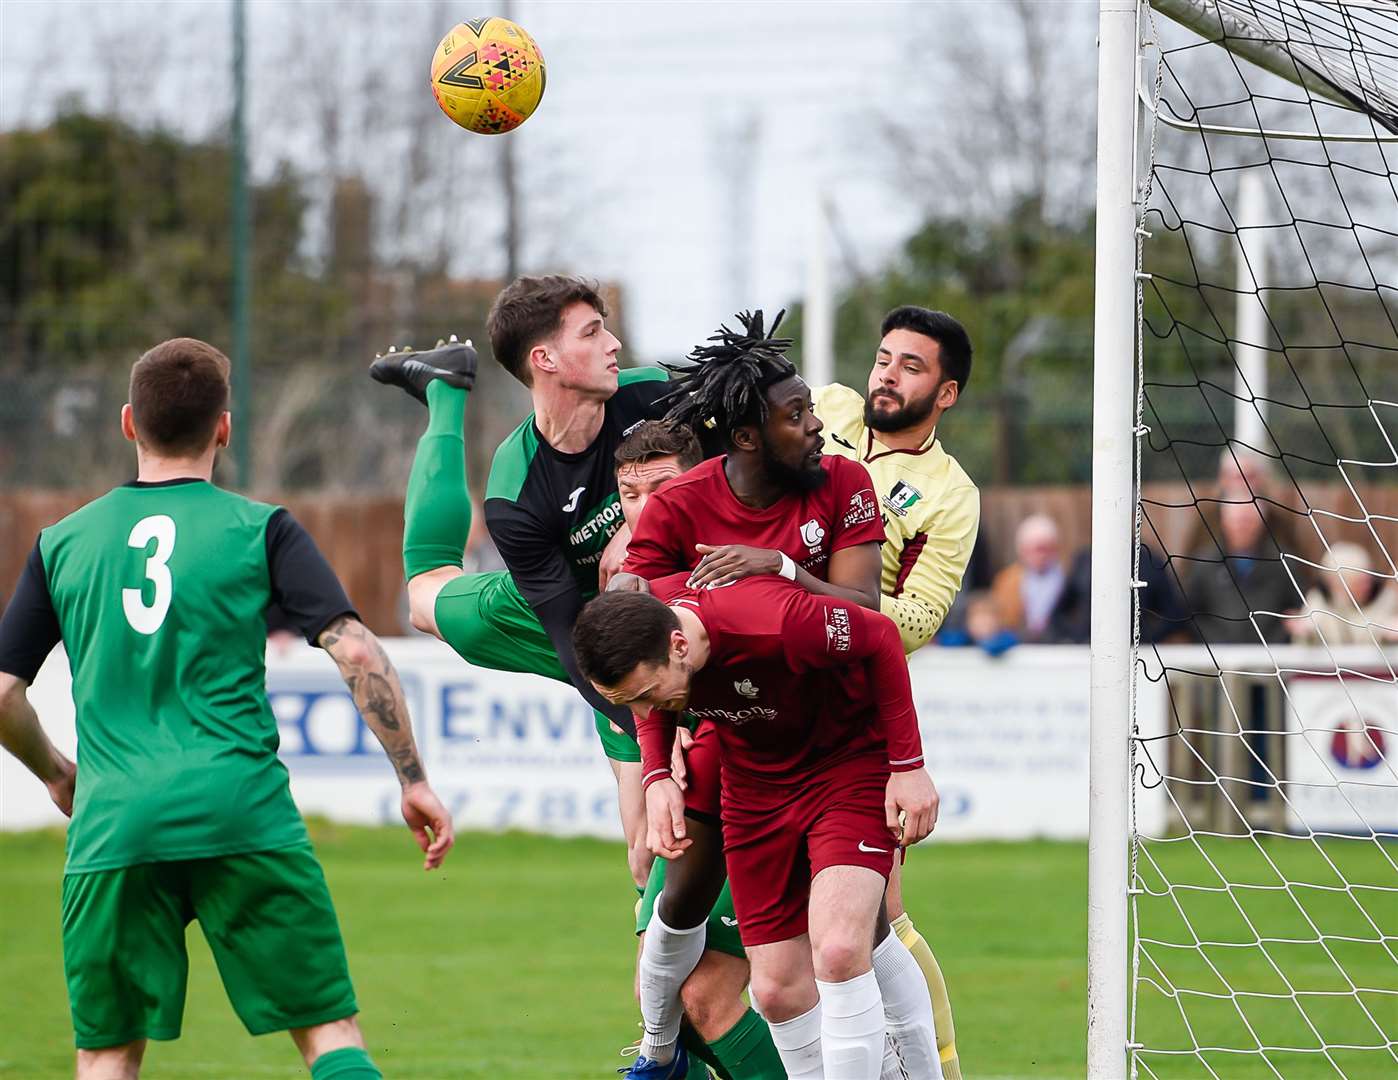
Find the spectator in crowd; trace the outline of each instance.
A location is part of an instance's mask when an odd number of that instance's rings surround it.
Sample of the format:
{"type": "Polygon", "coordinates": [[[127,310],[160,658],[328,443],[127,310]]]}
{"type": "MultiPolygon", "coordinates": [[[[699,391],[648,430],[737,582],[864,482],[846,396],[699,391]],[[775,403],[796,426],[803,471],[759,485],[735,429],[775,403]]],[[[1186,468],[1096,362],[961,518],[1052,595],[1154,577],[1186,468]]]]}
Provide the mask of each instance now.
{"type": "Polygon", "coordinates": [[[1034,514],[1024,520],[1015,532],[1016,561],[997,574],[990,588],[1000,625],[1025,641],[1038,641],[1046,638],[1050,618],[1066,584],[1066,574],[1063,567],[1059,529],[1051,518],[1043,514],[1034,514]]]}
{"type": "MultiPolygon", "coordinates": [[[[1145,583],[1139,594],[1141,609],[1141,643],[1155,644],[1187,633],[1187,616],[1172,572],[1161,555],[1144,542],[1141,547],[1140,579],[1145,583]]],[[[1091,548],[1084,548],[1074,556],[1063,591],[1050,617],[1046,640],[1056,643],[1088,644],[1091,634],[1091,548]]]]}
{"type": "Polygon", "coordinates": [[[1188,608],[1200,638],[1207,644],[1248,644],[1284,642],[1289,636],[1281,613],[1297,611],[1304,597],[1292,579],[1297,563],[1288,570],[1257,501],[1230,501],[1218,506],[1219,532],[1193,554],[1194,565],[1185,582],[1188,608]]]}
{"type": "Polygon", "coordinates": [[[1196,502],[1198,517],[1179,550],[1190,553],[1215,550],[1214,538],[1220,535],[1220,508],[1224,503],[1256,501],[1261,510],[1272,542],[1281,552],[1294,553],[1299,551],[1295,513],[1283,509],[1287,502],[1272,459],[1245,446],[1226,447],[1220,454],[1214,490],[1202,492],[1196,502]]]}
{"type": "Polygon", "coordinates": [[[979,646],[992,656],[999,656],[1018,643],[1019,639],[1015,633],[1001,624],[997,606],[990,594],[984,591],[966,594],[963,606],[964,616],[961,626],[943,629],[936,639],[940,645],[955,647],[966,646],[979,646]]]}
{"type": "Polygon", "coordinates": [[[1367,644],[1398,640],[1398,596],[1387,577],[1376,574],[1368,551],[1356,543],[1340,542],[1331,546],[1321,559],[1326,572],[1318,575],[1317,585],[1307,593],[1304,607],[1295,618],[1287,620],[1286,628],[1297,643],[1323,643],[1327,645],[1367,644]]]}

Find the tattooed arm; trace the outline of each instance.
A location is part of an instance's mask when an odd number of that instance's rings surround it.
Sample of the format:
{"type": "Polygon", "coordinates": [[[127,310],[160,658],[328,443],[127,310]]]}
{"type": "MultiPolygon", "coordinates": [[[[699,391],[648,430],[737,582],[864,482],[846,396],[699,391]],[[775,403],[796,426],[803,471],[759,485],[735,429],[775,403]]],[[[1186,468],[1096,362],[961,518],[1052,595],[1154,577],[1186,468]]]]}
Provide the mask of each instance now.
{"type": "Polygon", "coordinates": [[[363,719],[383,747],[393,766],[403,790],[402,813],[426,856],[426,869],[440,865],[454,841],[450,816],[427,783],[398,675],[378,639],[357,619],[348,615],[337,618],[321,633],[317,641],[335,661],[363,719]]]}

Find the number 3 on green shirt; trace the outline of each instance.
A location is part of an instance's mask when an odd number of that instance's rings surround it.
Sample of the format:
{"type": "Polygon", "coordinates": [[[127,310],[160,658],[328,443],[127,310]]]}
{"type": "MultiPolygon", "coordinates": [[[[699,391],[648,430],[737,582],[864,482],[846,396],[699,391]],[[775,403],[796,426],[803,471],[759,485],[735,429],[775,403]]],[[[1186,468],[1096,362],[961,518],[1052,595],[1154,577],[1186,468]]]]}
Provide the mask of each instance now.
{"type": "Polygon", "coordinates": [[[145,577],[153,584],[153,599],[150,605],[144,603],[144,588],[126,588],[122,590],[123,609],[128,623],[140,634],[153,635],[164,622],[172,599],[173,583],[167,563],[173,553],[176,536],[175,522],[167,515],[153,515],[141,519],[134,525],[128,539],[128,547],[145,549],[152,539],[156,541],[155,551],[145,561],[145,577]]]}

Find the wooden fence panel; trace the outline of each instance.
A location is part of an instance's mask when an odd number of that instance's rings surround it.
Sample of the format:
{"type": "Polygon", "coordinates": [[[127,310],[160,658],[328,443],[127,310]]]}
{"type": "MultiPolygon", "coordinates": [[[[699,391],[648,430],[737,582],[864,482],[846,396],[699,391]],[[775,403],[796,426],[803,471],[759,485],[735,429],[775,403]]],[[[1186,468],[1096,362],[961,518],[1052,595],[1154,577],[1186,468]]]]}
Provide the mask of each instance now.
{"type": "MultiPolygon", "coordinates": [[[[401,559],[403,500],[397,496],[316,494],[260,497],[286,506],[305,525],[337,572],[368,625],[383,636],[406,632],[406,601],[401,559]]],[[[1375,554],[1380,572],[1392,572],[1378,546],[1398,557],[1398,486],[1369,487],[1358,498],[1344,485],[1312,485],[1303,492],[1312,509],[1309,517],[1294,513],[1281,515],[1293,522],[1296,554],[1316,560],[1322,550],[1321,533],[1332,543],[1342,539],[1359,542],[1375,554]]],[[[1060,525],[1065,557],[1090,544],[1090,489],[1084,486],[987,489],[982,494],[982,533],[989,547],[992,565],[998,569],[1014,559],[1014,534],[1019,523],[1031,513],[1046,513],[1060,525]]],[[[0,598],[7,598],[39,531],[100,493],[15,489],[0,491],[0,598]]],[[[1201,536],[1201,508],[1208,508],[1185,483],[1146,485],[1147,521],[1142,532],[1149,543],[1175,556],[1187,554],[1192,540],[1201,536]]],[[[1305,509],[1300,496],[1276,500],[1292,511],[1305,509]]]]}

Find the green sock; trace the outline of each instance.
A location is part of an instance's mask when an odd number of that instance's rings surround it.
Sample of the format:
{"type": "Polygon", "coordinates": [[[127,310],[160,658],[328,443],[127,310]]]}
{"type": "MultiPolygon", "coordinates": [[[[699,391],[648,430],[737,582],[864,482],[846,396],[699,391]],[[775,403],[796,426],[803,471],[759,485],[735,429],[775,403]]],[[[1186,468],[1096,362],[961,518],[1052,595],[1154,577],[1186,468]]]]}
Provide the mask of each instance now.
{"type": "Polygon", "coordinates": [[[690,1062],[686,1080],[708,1080],[709,1074],[705,1066],[712,1066],[722,1080],[734,1080],[725,1070],[712,1050],[698,1034],[686,1018],[682,1022],[679,1042],[690,1054],[690,1062]]]}
{"type": "Polygon", "coordinates": [[[785,1080],[786,1075],[766,1022],[750,1007],[741,1019],[723,1036],[708,1045],[732,1080],[785,1080]]]}
{"type": "Polygon", "coordinates": [[[461,567],[471,522],[471,505],[467,483],[463,429],[468,392],[435,380],[427,385],[429,424],[418,444],[409,478],[405,502],[403,554],[406,579],[443,566],[461,567]]]}
{"type": "Polygon", "coordinates": [[[374,1064],[366,1050],[358,1047],[345,1047],[322,1054],[314,1061],[310,1070],[312,1080],[383,1080],[383,1075],[374,1064]]]}

